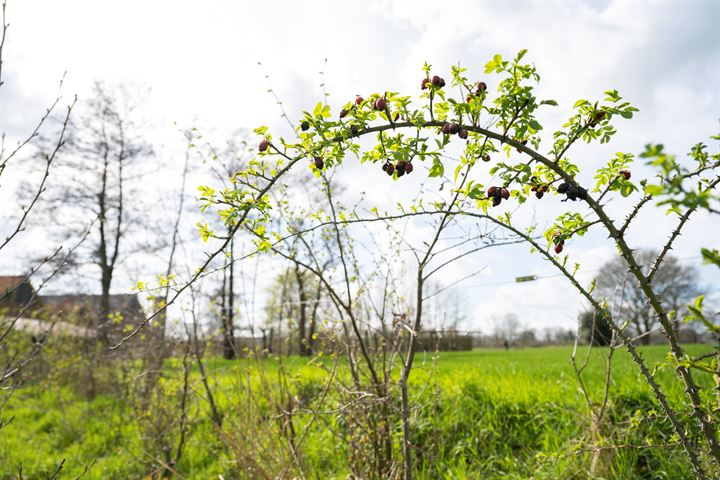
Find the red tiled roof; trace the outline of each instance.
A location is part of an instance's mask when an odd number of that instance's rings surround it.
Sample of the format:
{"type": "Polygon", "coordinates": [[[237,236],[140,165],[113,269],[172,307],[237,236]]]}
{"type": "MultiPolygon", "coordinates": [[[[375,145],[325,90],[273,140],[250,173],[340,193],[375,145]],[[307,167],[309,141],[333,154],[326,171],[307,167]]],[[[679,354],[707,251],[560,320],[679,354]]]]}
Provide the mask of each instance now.
{"type": "Polygon", "coordinates": [[[13,288],[22,283],[26,278],[26,276],[21,275],[17,276],[0,276],[0,292],[5,292],[13,288]]]}

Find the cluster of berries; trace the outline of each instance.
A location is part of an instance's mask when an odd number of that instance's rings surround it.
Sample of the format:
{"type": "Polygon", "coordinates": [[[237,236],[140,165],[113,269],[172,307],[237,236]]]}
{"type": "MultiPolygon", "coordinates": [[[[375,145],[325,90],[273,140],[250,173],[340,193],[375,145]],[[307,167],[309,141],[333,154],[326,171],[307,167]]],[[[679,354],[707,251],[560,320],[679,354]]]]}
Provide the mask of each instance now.
{"type": "MultiPolygon", "coordinates": [[[[381,98],[376,99],[372,107],[376,110],[384,110],[386,106],[386,101],[383,97],[379,97],[381,98]]],[[[354,102],[357,107],[365,100],[362,96],[357,95],[354,102]]],[[[350,110],[344,108],[340,112],[338,117],[343,118],[349,114],[350,110]]],[[[356,107],[351,107],[354,108],[356,107]]]]}
{"type": "MultiPolygon", "coordinates": [[[[384,98],[380,98],[375,101],[374,106],[375,110],[384,110],[386,106],[386,102],[384,98]],[[378,100],[382,100],[382,105],[378,105],[378,100]],[[383,108],[378,108],[375,106],[380,106],[383,108]]],[[[350,127],[350,131],[352,136],[357,136],[359,131],[358,125],[352,124],[350,127]]],[[[361,96],[357,95],[354,102],[356,106],[360,106],[365,99],[361,96]]],[[[340,118],[344,117],[350,112],[346,109],[342,109],[340,113],[340,118]]]]}
{"type": "Polygon", "coordinates": [[[487,90],[487,84],[484,82],[479,82],[476,87],[475,93],[471,93],[467,95],[466,100],[467,103],[471,103],[470,102],[474,95],[478,95],[487,90]]]}
{"type": "Polygon", "coordinates": [[[468,131],[462,127],[458,124],[453,122],[445,122],[441,128],[441,132],[446,135],[452,135],[456,134],[462,139],[468,139],[468,131]]]}
{"type": "Polygon", "coordinates": [[[548,191],[548,186],[546,185],[533,185],[531,188],[531,192],[535,192],[535,196],[539,199],[543,198],[544,194],[548,191]]]}
{"type": "Polygon", "coordinates": [[[566,194],[567,198],[565,199],[575,201],[579,198],[579,199],[583,200],[587,199],[587,190],[579,186],[573,186],[567,183],[561,183],[557,188],[558,193],[562,194],[566,194]]]}
{"type": "Polygon", "coordinates": [[[391,176],[396,172],[398,177],[401,177],[405,174],[411,174],[414,168],[412,163],[408,161],[400,160],[394,165],[388,161],[382,166],[382,170],[391,176]]]}
{"type": "Polygon", "coordinates": [[[493,206],[498,206],[502,202],[500,201],[509,199],[510,193],[508,189],[504,187],[490,186],[487,191],[488,198],[493,198],[493,206]]]}
{"type": "Polygon", "coordinates": [[[431,79],[426,77],[422,79],[421,84],[421,89],[424,90],[428,88],[429,83],[436,87],[440,88],[445,87],[446,83],[444,79],[436,75],[431,79]]]}

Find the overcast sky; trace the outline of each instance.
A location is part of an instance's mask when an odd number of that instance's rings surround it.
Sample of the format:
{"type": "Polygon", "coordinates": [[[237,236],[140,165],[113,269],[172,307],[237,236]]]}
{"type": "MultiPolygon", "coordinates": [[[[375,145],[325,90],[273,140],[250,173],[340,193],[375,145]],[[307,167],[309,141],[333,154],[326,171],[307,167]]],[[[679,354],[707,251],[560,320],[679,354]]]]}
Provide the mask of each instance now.
{"type": "MultiPolygon", "coordinates": [[[[324,79],[334,111],[355,95],[388,90],[417,94],[424,61],[433,65],[435,71],[449,79],[449,65],[462,63],[471,78],[482,79],[484,64],[497,52],[508,58],[526,47],[542,78],[538,96],[557,100],[561,106],[540,115],[547,132],[561,126],[577,98],[600,98],[604,90],[614,88],[641,110],[632,121],[621,121],[614,143],[574,149],[570,157],[591,169],[607,161],[617,151],[639,153],[648,142],[664,143],[667,150],[682,155],[694,144],[720,131],[720,1],[638,2],[609,1],[377,2],[93,1],[11,0],[7,12],[11,23],[3,73],[5,82],[0,97],[0,126],[11,138],[29,130],[54,96],[59,79],[66,70],[65,98],[77,93],[82,101],[94,79],[140,84],[152,89],[143,107],[162,156],[173,157],[183,146],[173,124],[196,125],[222,133],[268,124],[274,132],[289,134],[274,98],[266,92],[271,85],[294,120],[322,99],[320,69],[325,71],[324,79]]],[[[531,283],[492,285],[524,274],[553,275],[553,269],[522,246],[491,249],[451,269],[443,279],[447,282],[485,266],[481,274],[459,285],[469,299],[467,328],[488,330],[493,316],[515,311],[530,328],[557,325],[573,327],[580,304],[579,296],[560,277],[531,283]]],[[[374,169],[349,163],[336,179],[348,187],[348,202],[365,190],[369,208],[408,194],[421,182],[425,171],[397,187],[374,169]]],[[[720,283],[717,269],[701,266],[697,257],[700,246],[720,245],[720,220],[699,213],[676,245],[675,254],[701,269],[702,282],[716,292],[720,283]]],[[[592,235],[570,242],[571,261],[582,261],[588,283],[599,266],[613,254],[614,247],[601,235],[592,235]]],[[[631,238],[636,247],[657,247],[664,241],[675,221],[658,210],[641,214],[631,238]]],[[[6,178],[0,190],[0,206],[10,207],[13,187],[6,178]]],[[[542,222],[552,221],[545,211],[527,211],[519,218],[527,224],[536,214],[542,222]]],[[[18,267],[14,260],[4,257],[0,272],[18,267]]],[[[135,282],[130,275],[116,285],[119,292],[135,282]]],[[[614,212],[621,216],[628,204],[617,201],[614,212]]]]}

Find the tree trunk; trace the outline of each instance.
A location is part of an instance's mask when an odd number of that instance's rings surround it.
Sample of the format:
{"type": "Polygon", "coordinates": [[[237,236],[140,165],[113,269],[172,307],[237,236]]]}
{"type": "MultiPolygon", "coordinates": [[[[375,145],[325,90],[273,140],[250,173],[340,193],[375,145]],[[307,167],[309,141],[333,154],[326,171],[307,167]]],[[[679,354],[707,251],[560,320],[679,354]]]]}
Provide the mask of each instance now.
{"type": "Polygon", "coordinates": [[[231,359],[235,358],[234,331],[234,247],[234,242],[231,242],[230,247],[229,270],[229,275],[228,288],[225,296],[227,304],[227,310],[224,316],[225,323],[225,335],[223,349],[223,355],[225,359],[231,359]]]}
{"type": "Polygon", "coordinates": [[[102,266],[101,288],[100,309],[97,328],[98,338],[103,346],[108,346],[110,342],[109,333],[111,308],[110,305],[110,290],[112,275],[109,268],[102,266]]]}
{"type": "Polygon", "coordinates": [[[298,351],[299,355],[304,356],[310,355],[309,345],[306,337],[307,323],[307,299],[303,277],[299,266],[296,262],[295,269],[295,273],[298,290],[299,306],[298,333],[298,351]]]}
{"type": "Polygon", "coordinates": [[[221,291],[221,321],[223,334],[222,351],[224,359],[232,359],[234,352],[232,342],[232,326],[230,325],[228,305],[229,301],[228,274],[227,263],[223,273],[223,281],[221,291]]]}

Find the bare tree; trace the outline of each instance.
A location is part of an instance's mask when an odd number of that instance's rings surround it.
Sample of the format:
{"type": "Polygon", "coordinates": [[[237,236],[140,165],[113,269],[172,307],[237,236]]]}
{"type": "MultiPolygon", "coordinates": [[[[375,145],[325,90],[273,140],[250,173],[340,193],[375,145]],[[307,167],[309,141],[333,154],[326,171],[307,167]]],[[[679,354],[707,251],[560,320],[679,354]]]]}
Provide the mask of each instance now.
{"type": "Polygon", "coordinates": [[[501,317],[495,317],[493,320],[495,334],[500,342],[507,342],[510,346],[518,339],[521,328],[520,322],[516,314],[512,313],[508,313],[501,317]]]}
{"type": "MultiPolygon", "coordinates": [[[[650,333],[659,326],[657,316],[637,280],[632,278],[627,281],[627,266],[622,257],[616,257],[603,265],[597,278],[597,294],[608,299],[618,294],[624,299],[621,309],[623,317],[616,320],[619,324],[629,321],[642,344],[650,343],[650,333]],[[617,291],[618,285],[624,285],[622,291],[617,291]]],[[[667,255],[651,280],[651,284],[666,311],[674,311],[677,317],[681,315],[683,307],[693,298],[701,293],[697,280],[698,276],[694,267],[683,265],[676,256],[667,255]]],[[[634,255],[645,276],[649,273],[660,252],[648,249],[639,249],[634,255]]]]}
{"type": "Polygon", "coordinates": [[[84,265],[95,265],[99,271],[100,300],[97,321],[98,337],[104,345],[108,345],[111,309],[110,293],[119,265],[131,250],[133,232],[143,224],[143,216],[133,189],[145,168],[137,164],[152,154],[152,149],[144,139],[134,119],[135,100],[128,90],[122,87],[112,88],[98,82],[94,86],[93,95],[83,106],[83,110],[67,126],[67,140],[58,162],[58,181],[48,184],[43,218],[62,219],[51,232],[61,240],[76,237],[80,225],[96,219],[96,226],[87,244],[70,259],[65,270],[84,265]]]}
{"type": "Polygon", "coordinates": [[[323,284],[297,263],[286,270],[277,275],[274,282],[268,287],[268,292],[266,310],[266,325],[270,328],[282,330],[283,325],[287,323],[289,338],[293,338],[296,343],[296,347],[290,347],[288,352],[295,352],[302,356],[310,356],[315,350],[319,319],[322,312],[321,303],[324,291],[323,284]]]}

